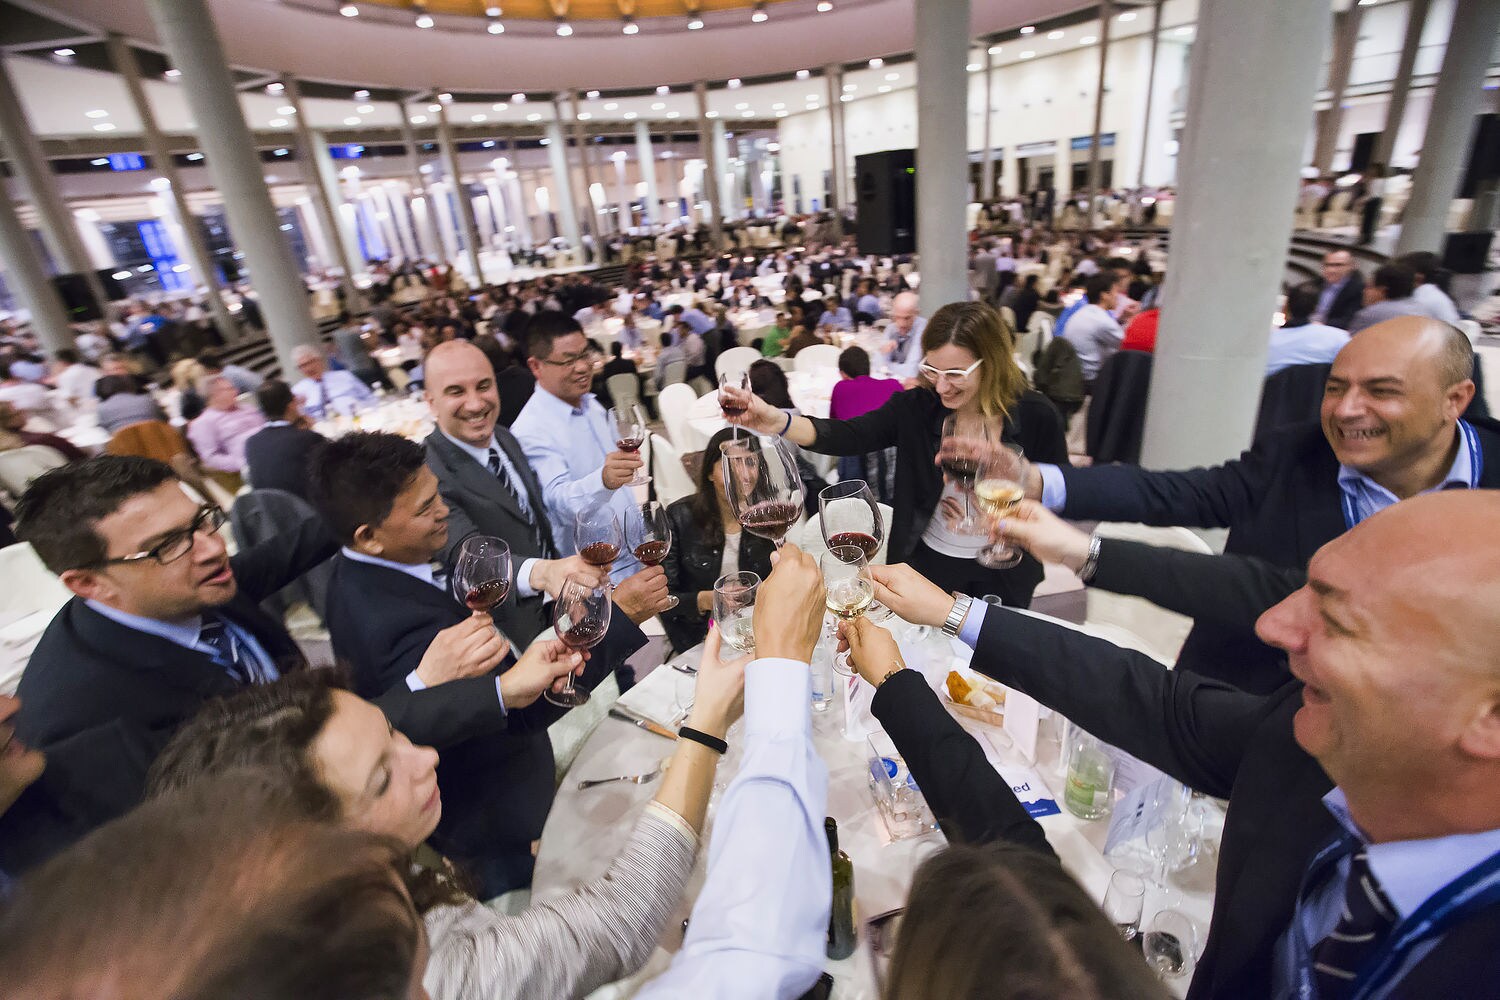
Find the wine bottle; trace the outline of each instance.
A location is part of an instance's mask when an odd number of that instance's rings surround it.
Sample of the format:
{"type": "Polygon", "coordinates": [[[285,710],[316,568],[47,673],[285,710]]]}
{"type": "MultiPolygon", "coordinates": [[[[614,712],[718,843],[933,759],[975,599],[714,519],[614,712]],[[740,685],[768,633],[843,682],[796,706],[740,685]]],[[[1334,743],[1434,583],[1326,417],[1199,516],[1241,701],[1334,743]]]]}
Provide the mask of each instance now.
{"type": "Polygon", "coordinates": [[[852,954],[856,945],[856,931],[854,913],[854,893],[852,860],[838,847],[838,832],[836,820],[831,817],[825,817],[825,831],[828,839],[832,870],[832,906],[827,936],[826,954],[829,959],[843,959],[852,954]]]}

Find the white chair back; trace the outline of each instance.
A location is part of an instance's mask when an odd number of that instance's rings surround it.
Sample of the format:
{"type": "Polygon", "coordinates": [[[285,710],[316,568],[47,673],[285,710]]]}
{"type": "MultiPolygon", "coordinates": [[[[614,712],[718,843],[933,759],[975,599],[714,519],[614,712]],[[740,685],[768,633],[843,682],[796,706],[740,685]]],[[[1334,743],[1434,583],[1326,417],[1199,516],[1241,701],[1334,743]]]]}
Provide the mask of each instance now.
{"type": "Polygon", "coordinates": [[[761,358],[760,353],[751,347],[735,347],[721,353],[715,361],[715,371],[716,377],[721,378],[727,373],[737,374],[748,370],[749,366],[761,358]]]}
{"type": "MultiPolygon", "coordinates": [[[[820,557],[829,548],[822,537],[821,512],[810,515],[794,540],[804,552],[808,553],[815,559],[820,557]]],[[[893,511],[892,507],[883,503],[877,503],[884,528],[881,544],[875,556],[871,561],[871,565],[884,565],[887,560],[890,529],[892,521],[893,511]]]]}
{"type": "Polygon", "coordinates": [[[30,482],[45,472],[66,464],[68,459],[53,449],[37,444],[0,452],[0,488],[18,498],[26,489],[30,482]]]}
{"type": "Polygon", "coordinates": [[[1472,346],[1476,344],[1482,331],[1481,325],[1478,321],[1470,319],[1460,319],[1456,325],[1465,335],[1472,346]]]}
{"type": "Polygon", "coordinates": [[[800,372],[810,372],[820,368],[836,368],[840,351],[837,346],[820,344],[804,348],[795,355],[794,362],[794,370],[800,372]]]}
{"type": "Polygon", "coordinates": [[[668,364],[663,372],[663,387],[684,383],[686,379],[687,361],[675,361],[668,364]]]}
{"type": "Polygon", "coordinates": [[[651,437],[652,473],[658,500],[665,505],[696,492],[696,485],[684,467],[681,454],[677,448],[662,435],[653,433],[651,437]]]}
{"type": "Polygon", "coordinates": [[[688,384],[680,383],[664,386],[658,397],[658,408],[668,439],[681,450],[687,449],[690,444],[687,425],[693,402],[698,398],[694,389],[688,384]]]}
{"type": "Polygon", "coordinates": [[[0,629],[0,694],[14,694],[34,649],[56,613],[72,597],[71,593],[41,562],[30,544],[19,543],[0,549],[0,578],[6,582],[0,589],[0,618],[6,622],[0,629]]]}
{"type": "MultiPolygon", "coordinates": [[[[1090,627],[1115,627],[1139,637],[1145,652],[1169,664],[1174,662],[1192,625],[1190,618],[1158,607],[1140,598],[1114,594],[1095,588],[1086,590],[1086,624],[1090,627]]],[[[1096,528],[1101,536],[1141,541],[1160,546],[1208,554],[1214,550],[1197,535],[1184,527],[1152,527],[1135,523],[1102,523],[1096,528]]]]}
{"type": "Polygon", "coordinates": [[[639,396],[640,384],[637,376],[629,373],[621,373],[610,376],[606,381],[609,394],[616,407],[631,405],[640,401],[639,396]]]}

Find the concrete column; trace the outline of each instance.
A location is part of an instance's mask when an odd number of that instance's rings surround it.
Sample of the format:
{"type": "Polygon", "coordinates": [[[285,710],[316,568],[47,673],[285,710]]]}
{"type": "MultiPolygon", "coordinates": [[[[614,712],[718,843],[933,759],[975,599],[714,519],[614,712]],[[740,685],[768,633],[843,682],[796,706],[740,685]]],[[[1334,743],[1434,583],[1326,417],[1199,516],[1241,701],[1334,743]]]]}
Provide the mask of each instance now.
{"type": "Polygon", "coordinates": [[[1142,465],[1155,469],[1213,465],[1238,453],[1250,440],[1260,397],[1270,328],[1290,237],[1304,146],[1318,88],[1321,55],[1330,30],[1327,0],[1267,0],[1251,5],[1238,0],[1202,0],[1191,60],[1191,80],[1181,153],[1168,282],[1146,416],[1142,465]]]}
{"type": "Polygon", "coordinates": [[[341,266],[347,267],[351,283],[356,269],[364,269],[365,259],[361,250],[353,209],[347,202],[340,184],[339,170],[336,165],[324,135],[316,130],[309,130],[308,139],[312,153],[309,161],[316,173],[320,190],[324,192],[334,228],[330,231],[334,236],[341,255],[341,266]]]}
{"type": "Polygon", "coordinates": [[[438,115],[439,143],[451,184],[473,275],[474,288],[482,287],[486,283],[480,257],[480,242],[473,202],[467,187],[462,180],[456,145],[448,119],[446,105],[440,104],[438,115]]]}
{"type": "Polygon", "coordinates": [[[1071,137],[1065,134],[1057,138],[1057,147],[1054,154],[1054,185],[1055,189],[1054,220],[1060,220],[1063,204],[1072,194],[1072,160],[1071,137]]]}
{"type": "Polygon", "coordinates": [[[410,202],[410,206],[416,230],[421,234],[428,263],[441,263],[446,256],[445,245],[437,227],[437,220],[435,202],[435,190],[429,186],[423,194],[413,197],[410,202]]]}
{"type": "Polygon", "coordinates": [[[100,216],[96,210],[87,208],[73,210],[73,215],[77,229],[85,247],[92,269],[97,270],[114,269],[115,260],[107,241],[99,227],[100,216]]]}
{"type": "Polygon", "coordinates": [[[1334,15],[1334,38],[1330,61],[1327,86],[1330,93],[1330,106],[1318,113],[1313,165],[1321,173],[1329,173],[1336,150],[1342,120],[1343,100],[1350,74],[1354,50],[1357,43],[1363,8],[1354,2],[1345,10],[1334,15]]]}
{"type": "Polygon", "coordinates": [[[519,246],[527,248],[534,246],[535,242],[530,222],[531,214],[525,202],[523,190],[518,172],[514,169],[507,167],[503,180],[504,190],[508,200],[508,214],[517,231],[517,242],[519,246]]]}
{"type": "Polygon", "coordinates": [[[108,312],[109,299],[100,280],[91,267],[87,252],[76,227],[76,222],[57,188],[52,172],[11,79],[4,58],[0,58],[0,144],[14,174],[26,191],[37,215],[41,233],[55,263],[68,272],[81,274],[101,308],[108,312]]]}
{"type": "MultiPolygon", "coordinates": [[[[426,185],[426,181],[420,169],[420,147],[411,123],[407,106],[404,100],[395,101],[398,112],[402,139],[407,151],[411,186],[410,197],[415,200],[423,195],[426,185]]],[[[415,241],[415,256],[420,257],[425,254],[436,255],[437,247],[432,244],[431,234],[422,227],[416,224],[415,211],[408,209],[408,215],[412,217],[412,234],[415,241]]]]}
{"type": "Polygon", "coordinates": [[[401,254],[409,259],[420,256],[420,242],[416,235],[408,203],[397,182],[388,181],[381,185],[382,194],[395,223],[400,239],[401,254]]]}
{"type": "Polygon", "coordinates": [[[313,200],[309,195],[298,200],[297,206],[305,237],[306,242],[312,255],[317,261],[320,267],[331,269],[338,266],[337,257],[329,244],[320,214],[313,205],[313,200]]]}
{"type": "MultiPolygon", "coordinates": [[[[830,204],[826,208],[840,210],[850,201],[847,189],[847,154],[842,95],[843,79],[842,65],[832,64],[825,69],[828,109],[831,134],[830,142],[831,170],[830,204]]],[[[962,138],[962,148],[967,148],[967,135],[962,138]]],[[[960,65],[966,65],[967,51],[960,65]]]]}
{"type": "MultiPolygon", "coordinates": [[[[4,261],[6,285],[30,314],[31,326],[44,350],[49,353],[74,346],[74,335],[61,297],[49,280],[37,255],[30,235],[19,217],[17,202],[8,197],[0,197],[0,260],[4,261]]],[[[5,194],[0,184],[0,195],[5,194]]]]}
{"type": "Polygon", "coordinates": [[[1144,111],[1140,139],[1140,158],[1136,182],[1136,188],[1144,187],[1150,139],[1150,127],[1155,86],[1160,35],[1163,0],[1156,0],[1153,4],[1151,33],[1149,47],[1149,62],[1144,103],[1144,111]]]}
{"type": "Polygon", "coordinates": [[[449,196],[450,184],[445,180],[428,185],[428,190],[430,211],[443,249],[443,264],[446,265],[457,260],[460,254],[458,243],[458,221],[454,218],[452,202],[449,196]]]}
{"type": "Polygon", "coordinates": [[[567,147],[562,128],[562,109],[560,100],[554,99],[555,118],[547,126],[549,163],[553,180],[550,191],[552,208],[557,217],[562,237],[582,254],[581,232],[574,202],[574,189],[570,170],[567,160],[567,147]]]}
{"type": "Polygon", "coordinates": [[[181,219],[188,258],[207,292],[207,305],[214,325],[225,341],[231,343],[240,337],[240,329],[223,300],[218,274],[209,252],[205,236],[187,202],[185,189],[166,141],[144,89],[134,52],[122,36],[112,33],[105,39],[110,62],[125,84],[142,125],[153,167],[169,185],[177,216],[181,219]]]}
{"type": "Polygon", "coordinates": [[[351,312],[359,309],[364,302],[354,281],[353,254],[358,242],[349,243],[337,214],[341,200],[330,154],[326,144],[311,128],[304,111],[298,81],[287,73],[279,77],[283,88],[283,96],[295,112],[292,116],[297,142],[297,158],[305,187],[331,246],[334,265],[342,271],[340,279],[351,312]]]}
{"type": "Polygon", "coordinates": [[[1371,157],[1372,164],[1389,168],[1400,128],[1402,123],[1417,55],[1431,0],[1407,0],[1408,15],[1403,44],[1389,99],[1384,127],[1375,142],[1371,157]]]}
{"type": "Polygon", "coordinates": [[[922,311],[929,316],[943,304],[968,299],[966,215],[968,169],[967,154],[967,65],[970,14],[970,0],[924,0],[916,20],[916,46],[918,121],[917,198],[917,243],[921,279],[920,292],[922,311]]]}
{"type": "Polygon", "coordinates": [[[1020,194],[1020,159],[1017,153],[1017,145],[1013,143],[1010,147],[1004,150],[1001,165],[1001,194],[1006,197],[1013,197],[1020,194]]]}
{"type": "Polygon", "coordinates": [[[646,186],[644,221],[647,227],[653,227],[663,218],[658,193],[656,164],[651,142],[649,126],[644,120],[636,120],[635,125],[635,137],[638,161],[643,180],[646,186]]]}
{"type": "Polygon", "coordinates": [[[711,120],[707,118],[707,92],[706,83],[699,81],[694,84],[694,91],[697,104],[699,141],[705,165],[703,180],[704,199],[708,204],[709,227],[712,249],[716,252],[724,246],[724,240],[720,208],[721,203],[719,189],[723,166],[717,162],[717,151],[712,140],[711,120]]]}
{"type": "Polygon", "coordinates": [[[614,153],[611,158],[614,166],[616,185],[616,199],[618,210],[618,229],[623,232],[633,226],[633,221],[630,191],[627,183],[626,164],[627,154],[622,150],[614,153]]]}
{"type": "Polygon", "coordinates": [[[489,207],[502,248],[510,238],[506,232],[507,226],[513,225],[509,219],[509,212],[499,178],[501,168],[496,160],[496,175],[483,181],[488,197],[489,207]]]}
{"type": "Polygon", "coordinates": [[[1092,228],[1096,221],[1096,207],[1100,191],[1102,142],[1102,118],[1106,87],[1106,75],[1110,41],[1110,33],[1114,12],[1114,6],[1111,0],[1103,0],[1099,7],[1101,24],[1098,43],[1099,53],[1092,135],[1090,145],[1087,178],[1087,193],[1086,226],[1092,228]]]}
{"type": "Polygon", "coordinates": [[[718,202],[720,214],[724,219],[732,221],[738,218],[739,196],[729,143],[726,136],[727,131],[723,118],[713,120],[711,129],[714,152],[713,162],[718,172],[720,197],[718,202]]]}
{"type": "Polygon", "coordinates": [[[148,0],[147,6],[172,64],[182,72],[182,91],[198,125],[198,135],[211,176],[222,195],[230,229],[244,257],[271,339],[277,350],[283,373],[295,372],[291,354],[298,345],[319,345],[320,337],[310,311],[307,288],[289,250],[269,193],[251,132],[246,124],[223,47],[205,0],[148,0]]]}
{"type": "Polygon", "coordinates": [[[993,57],[989,50],[991,46],[987,41],[981,41],[985,48],[983,82],[984,94],[983,107],[981,167],[980,189],[978,195],[978,200],[987,201],[995,198],[995,178],[992,131],[993,109],[993,57]]]}
{"type": "Polygon", "coordinates": [[[595,247],[592,257],[601,254],[602,234],[597,209],[592,196],[594,177],[590,146],[583,124],[578,118],[579,110],[578,92],[569,91],[571,127],[572,136],[583,178],[583,189],[581,211],[581,220],[587,233],[594,237],[595,247]]]}

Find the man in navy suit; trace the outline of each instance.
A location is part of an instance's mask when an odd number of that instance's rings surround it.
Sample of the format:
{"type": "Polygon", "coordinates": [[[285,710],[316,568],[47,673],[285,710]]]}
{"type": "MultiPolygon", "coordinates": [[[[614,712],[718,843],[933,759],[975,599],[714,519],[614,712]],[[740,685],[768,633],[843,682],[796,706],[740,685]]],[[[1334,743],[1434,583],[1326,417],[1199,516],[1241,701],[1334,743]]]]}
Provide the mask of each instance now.
{"type": "Polygon", "coordinates": [[[258,403],[268,422],[247,440],[245,446],[246,474],[252,488],[284,490],[307,500],[307,468],[310,455],[325,439],[310,428],[310,423],[301,412],[298,399],[283,380],[264,381],[255,391],[258,403]]]}

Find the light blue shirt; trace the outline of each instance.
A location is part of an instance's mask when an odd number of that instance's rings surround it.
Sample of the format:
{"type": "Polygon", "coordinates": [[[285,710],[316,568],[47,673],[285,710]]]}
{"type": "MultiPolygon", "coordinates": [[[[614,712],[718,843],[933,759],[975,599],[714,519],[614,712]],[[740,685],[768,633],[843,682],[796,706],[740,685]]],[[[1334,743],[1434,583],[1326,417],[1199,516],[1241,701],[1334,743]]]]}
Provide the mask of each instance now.
{"type": "Polygon", "coordinates": [[[293,392],[300,399],[302,411],[311,419],[321,419],[332,414],[352,412],[358,403],[371,399],[373,394],[369,387],[356,376],[346,370],[328,369],[320,380],[303,378],[293,386],[293,392]]]}
{"type": "MultiPolygon", "coordinates": [[[[602,470],[606,455],[613,450],[615,442],[605,410],[592,393],[586,393],[575,408],[538,385],[511,428],[541,484],[554,541],[560,553],[577,551],[574,527],[578,513],[607,506],[614,512],[626,537],[641,516],[629,487],[611,491],[603,485],[602,470]]],[[[617,584],[640,568],[626,539],[622,538],[621,553],[614,563],[611,578],[617,584]]]]}
{"type": "Polygon", "coordinates": [[[1268,377],[1287,367],[1305,364],[1331,364],[1338,353],[1348,343],[1349,333],[1342,329],[1311,321],[1303,325],[1274,328],[1271,333],[1265,374],[1268,377]]]}
{"type": "Polygon", "coordinates": [[[1053,336],[1062,336],[1066,324],[1076,312],[1088,304],[1087,296],[1081,295],[1074,303],[1066,307],[1059,315],[1054,323],[1053,336]]]}
{"type": "MultiPolygon", "coordinates": [[[[403,563],[372,556],[345,546],[340,550],[343,556],[351,560],[389,569],[408,575],[446,592],[446,588],[436,580],[433,568],[430,563],[403,563]]],[[[408,687],[413,692],[425,690],[427,686],[415,669],[404,678],[408,687]]],[[[498,675],[495,679],[496,692],[502,712],[506,711],[498,675]]]]}
{"type": "Polygon", "coordinates": [[[644,1000],[701,1000],[794,1000],[809,989],[823,970],[832,891],[831,868],[823,819],[827,808],[828,772],[812,741],[810,714],[811,684],[807,663],[767,657],[750,662],[745,671],[744,755],[739,772],[726,790],[715,819],[705,883],[693,909],[685,940],[668,969],[636,995],[644,1000]]]}
{"type": "MultiPolygon", "coordinates": [[[[202,615],[195,615],[180,622],[171,622],[135,615],[91,599],[84,602],[94,611],[126,627],[165,639],[185,648],[213,657],[219,654],[215,648],[201,641],[202,615]]],[[[253,676],[256,683],[267,683],[279,679],[280,673],[271,657],[253,635],[227,617],[220,616],[228,633],[242,654],[242,662],[253,676]]]]}
{"type": "MultiPolygon", "coordinates": [[[[1372,844],[1351,818],[1344,792],[1335,786],[1322,800],[1343,831],[1366,845],[1366,857],[1372,873],[1402,920],[1409,916],[1439,890],[1500,851],[1500,830],[1419,840],[1372,844]]],[[[1341,915],[1351,859],[1348,854],[1339,860],[1319,885],[1310,889],[1297,914],[1304,940],[1313,946],[1334,930],[1341,915]]],[[[1286,931],[1278,940],[1275,952],[1275,998],[1289,998],[1295,995],[1295,955],[1286,931]]],[[[1438,936],[1415,945],[1392,977],[1372,994],[1372,1000],[1383,996],[1442,939],[1438,936]]]]}
{"type": "Polygon", "coordinates": [[[917,316],[905,341],[903,343],[893,327],[888,327],[886,331],[895,345],[889,357],[888,366],[893,377],[900,379],[916,378],[923,354],[921,342],[926,323],[925,317],[917,316]]]}
{"type": "Polygon", "coordinates": [[[843,331],[851,331],[853,324],[851,314],[846,307],[840,306],[835,309],[825,310],[819,320],[818,328],[832,328],[843,331]]]}
{"type": "Polygon", "coordinates": [[[695,306],[684,310],[680,316],[680,320],[701,336],[713,328],[715,324],[714,320],[700,309],[695,306]]]}
{"type": "MultiPolygon", "coordinates": [[[[518,501],[525,515],[535,522],[537,515],[532,509],[526,493],[524,482],[505,449],[501,447],[493,435],[488,446],[480,448],[454,438],[439,428],[439,432],[451,443],[472,458],[489,474],[488,457],[490,449],[494,449],[508,478],[515,488],[518,501]]],[[[530,585],[532,571],[539,558],[531,558],[522,562],[515,575],[514,586],[519,597],[528,599],[539,592],[530,585]]]]}

